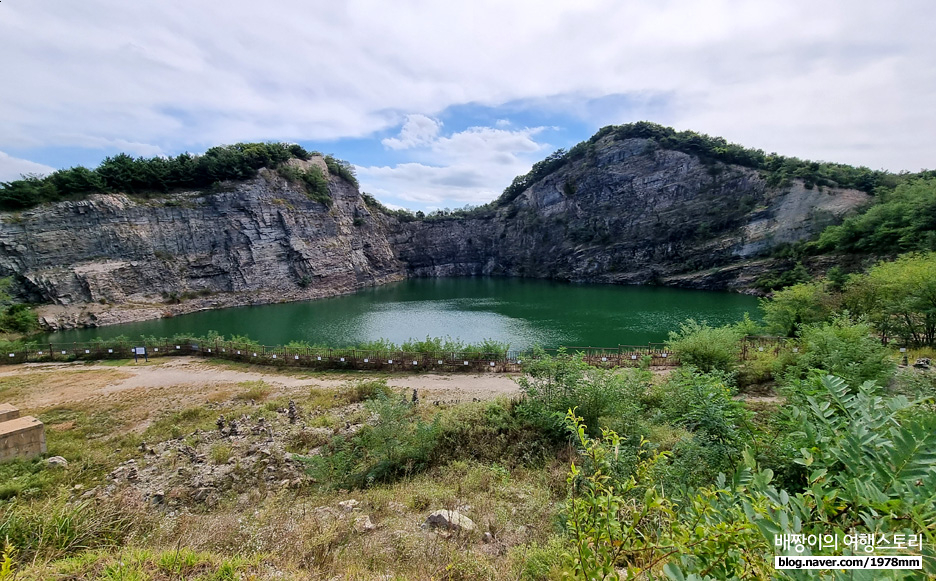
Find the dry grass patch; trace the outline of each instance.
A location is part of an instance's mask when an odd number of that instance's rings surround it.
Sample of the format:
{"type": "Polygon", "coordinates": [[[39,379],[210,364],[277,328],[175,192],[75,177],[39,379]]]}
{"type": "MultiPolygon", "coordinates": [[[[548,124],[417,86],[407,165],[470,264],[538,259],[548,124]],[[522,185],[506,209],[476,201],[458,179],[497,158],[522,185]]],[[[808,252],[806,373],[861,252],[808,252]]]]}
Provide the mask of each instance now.
{"type": "Polygon", "coordinates": [[[40,408],[66,400],[78,400],[86,397],[106,386],[131,377],[131,374],[117,370],[67,370],[51,369],[47,371],[29,372],[0,376],[0,399],[16,402],[22,410],[40,408]]]}
{"type": "Polygon", "coordinates": [[[263,380],[258,380],[254,381],[246,381],[238,383],[237,387],[242,390],[234,396],[234,399],[256,401],[258,402],[263,401],[269,396],[272,391],[272,387],[263,380]]]}

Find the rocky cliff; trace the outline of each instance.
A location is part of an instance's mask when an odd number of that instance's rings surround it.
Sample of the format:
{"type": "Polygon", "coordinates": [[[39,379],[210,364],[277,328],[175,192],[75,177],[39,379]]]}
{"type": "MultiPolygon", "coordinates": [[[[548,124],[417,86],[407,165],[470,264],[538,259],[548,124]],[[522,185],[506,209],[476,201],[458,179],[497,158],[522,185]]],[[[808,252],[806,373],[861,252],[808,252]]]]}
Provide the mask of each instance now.
{"type": "MultiPolygon", "coordinates": [[[[356,187],[339,178],[330,177],[328,187],[331,206],[310,199],[301,186],[265,169],[256,180],[223,185],[223,191],[180,193],[158,199],[140,200],[121,195],[95,195],[80,201],[69,201],[18,213],[5,214],[0,225],[0,276],[14,275],[20,296],[33,302],[52,303],[40,309],[41,323],[50,328],[96,325],[161,317],[208,308],[308,299],[344,293],[402,278],[404,271],[386,239],[386,218],[367,209],[356,187]]],[[[314,163],[327,172],[319,157],[308,162],[292,161],[296,164],[314,163]]]]}
{"type": "MultiPolygon", "coordinates": [[[[617,139],[608,135],[591,144],[586,155],[566,161],[510,199],[461,219],[403,221],[367,204],[355,186],[336,176],[328,176],[329,205],[310,199],[300,184],[289,182],[273,171],[263,170],[255,180],[222,185],[221,191],[180,193],[156,199],[132,199],[122,195],[98,195],[3,215],[0,225],[0,276],[14,276],[21,297],[48,304],[41,309],[42,322],[49,328],[96,325],[160,317],[207,308],[319,298],[412,276],[504,275],[607,283],[668,284],[699,288],[744,288],[777,264],[765,256],[777,245],[807,238],[867,201],[867,194],[854,190],[808,188],[796,180],[783,187],[769,187],[758,171],[658,147],[648,139],[617,139]]],[[[329,171],[319,157],[307,162],[329,171]]]]}
{"type": "Polygon", "coordinates": [[[398,229],[391,240],[410,276],[507,275],[607,283],[667,284],[699,288],[745,288],[776,264],[765,256],[778,245],[810,238],[868,200],[867,194],[856,190],[807,188],[799,180],[782,187],[769,187],[757,170],[716,162],[707,162],[686,153],[658,148],[648,139],[618,139],[608,136],[597,141],[586,156],[564,164],[482,218],[414,222],[398,229]]]}

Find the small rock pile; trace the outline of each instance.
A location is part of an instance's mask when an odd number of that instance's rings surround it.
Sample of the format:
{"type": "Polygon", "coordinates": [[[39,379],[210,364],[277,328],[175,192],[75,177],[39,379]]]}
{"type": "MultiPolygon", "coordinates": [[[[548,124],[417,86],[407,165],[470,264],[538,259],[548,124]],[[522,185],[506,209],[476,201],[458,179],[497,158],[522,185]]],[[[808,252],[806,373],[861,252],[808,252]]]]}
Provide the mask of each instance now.
{"type": "Polygon", "coordinates": [[[131,491],[154,505],[172,508],[194,507],[200,505],[212,507],[226,494],[242,494],[258,491],[262,493],[283,488],[299,488],[309,481],[300,462],[286,448],[287,443],[299,433],[318,430],[301,424],[301,414],[295,403],[291,401],[289,407],[281,410],[273,419],[243,415],[239,418],[226,418],[222,413],[215,422],[216,430],[196,431],[189,435],[153,444],[142,442],[138,448],[138,456],[121,463],[108,475],[106,484],[83,492],[82,497],[110,496],[131,491]]]}

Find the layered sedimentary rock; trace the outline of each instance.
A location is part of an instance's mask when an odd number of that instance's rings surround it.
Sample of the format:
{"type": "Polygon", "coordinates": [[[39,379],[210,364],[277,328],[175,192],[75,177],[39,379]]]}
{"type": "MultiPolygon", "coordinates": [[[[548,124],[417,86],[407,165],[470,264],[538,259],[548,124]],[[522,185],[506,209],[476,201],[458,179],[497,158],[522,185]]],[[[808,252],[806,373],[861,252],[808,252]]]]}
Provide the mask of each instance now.
{"type": "Polygon", "coordinates": [[[784,187],[770,188],[756,170],[714,162],[704,163],[696,157],[681,152],[654,148],[646,139],[615,140],[611,136],[598,141],[591,155],[567,164],[529,187],[512,201],[484,218],[410,223],[393,237],[394,248],[412,276],[493,275],[523,276],[606,283],[658,283],[700,288],[745,288],[758,276],[772,269],[774,261],[763,259],[775,246],[809,238],[868,200],[867,194],[854,190],[805,188],[798,180],[784,187]]]}
{"type": "Polygon", "coordinates": [[[355,187],[337,177],[329,180],[331,207],[308,198],[301,185],[288,182],[273,172],[263,171],[257,179],[226,186],[226,191],[181,193],[159,199],[135,200],[122,195],[95,195],[85,200],[62,203],[4,216],[0,229],[0,275],[15,275],[18,293],[27,300],[52,304],[42,309],[43,323],[52,328],[147,319],[206,308],[315,298],[350,292],[364,286],[381,284],[401,278],[404,270],[387,243],[385,218],[368,210],[355,187]]]}
{"type": "MultiPolygon", "coordinates": [[[[0,276],[14,276],[15,292],[25,299],[48,304],[39,311],[47,328],[105,324],[164,316],[207,308],[305,299],[334,295],[411,276],[505,275],[607,283],[668,284],[699,288],[744,288],[777,265],[766,254],[779,244],[806,239],[868,200],[866,194],[853,190],[807,189],[799,182],[772,189],[754,169],[701,160],[681,152],[656,148],[645,139],[615,140],[609,136],[598,141],[585,157],[566,163],[519,194],[514,200],[468,218],[403,222],[367,205],[356,187],[336,176],[329,176],[330,206],[310,199],[302,187],[264,169],[256,180],[224,185],[223,191],[179,193],[155,199],[136,199],[121,195],[102,195],[3,215],[0,225],[0,276]]],[[[310,162],[328,171],[316,157],[310,162]]]]}

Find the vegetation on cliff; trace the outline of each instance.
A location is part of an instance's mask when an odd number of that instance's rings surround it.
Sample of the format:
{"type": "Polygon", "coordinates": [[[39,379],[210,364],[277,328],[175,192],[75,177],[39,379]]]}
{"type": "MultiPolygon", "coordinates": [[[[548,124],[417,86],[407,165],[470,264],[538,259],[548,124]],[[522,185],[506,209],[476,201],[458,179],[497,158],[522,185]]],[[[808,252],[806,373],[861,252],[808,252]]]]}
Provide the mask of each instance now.
{"type": "MultiPolygon", "coordinates": [[[[200,156],[184,153],[174,157],[135,158],[123,153],[107,158],[93,170],[81,166],[56,171],[45,177],[27,176],[23,179],[0,183],[0,210],[20,210],[47,202],[84,198],[93,193],[118,192],[135,195],[158,195],[179,189],[206,189],[226,180],[246,180],[255,177],[261,168],[281,168],[291,159],[307,160],[314,154],[296,144],[280,143],[239,143],[232,145],[213,147],[200,156]]],[[[357,182],[352,166],[329,155],[324,157],[329,172],[342,178],[357,186],[357,182]]],[[[310,196],[324,203],[322,191],[324,177],[318,171],[318,180],[307,171],[301,176],[290,174],[286,177],[300,179],[309,189],[310,196]]]]}
{"type": "Polygon", "coordinates": [[[831,226],[822,233],[815,245],[815,249],[822,252],[842,252],[892,255],[903,252],[936,250],[936,177],[917,177],[900,182],[893,190],[882,190],[876,197],[873,205],[859,215],[846,219],[841,225],[831,226]]]}
{"type": "Polygon", "coordinates": [[[0,278],[0,335],[6,335],[10,337],[17,337],[35,331],[38,327],[38,322],[36,314],[28,305],[14,302],[9,290],[12,285],[12,277],[0,278]]]}
{"type": "Polygon", "coordinates": [[[680,151],[697,157],[705,163],[720,163],[737,165],[759,170],[770,186],[788,186],[794,178],[802,180],[807,188],[822,187],[854,188],[873,194],[878,187],[893,188],[902,177],[888,172],[836,163],[808,161],[753,149],[729,142],[722,137],[713,137],[692,131],[680,131],[654,123],[642,121],[623,125],[603,127],[588,140],[580,143],[567,150],[561,149],[535,164],[528,174],[516,177],[493,204],[500,206],[506,205],[526,189],[569,163],[595,155],[597,142],[608,137],[613,140],[636,139],[649,140],[644,153],[648,155],[659,149],[680,151]]]}

